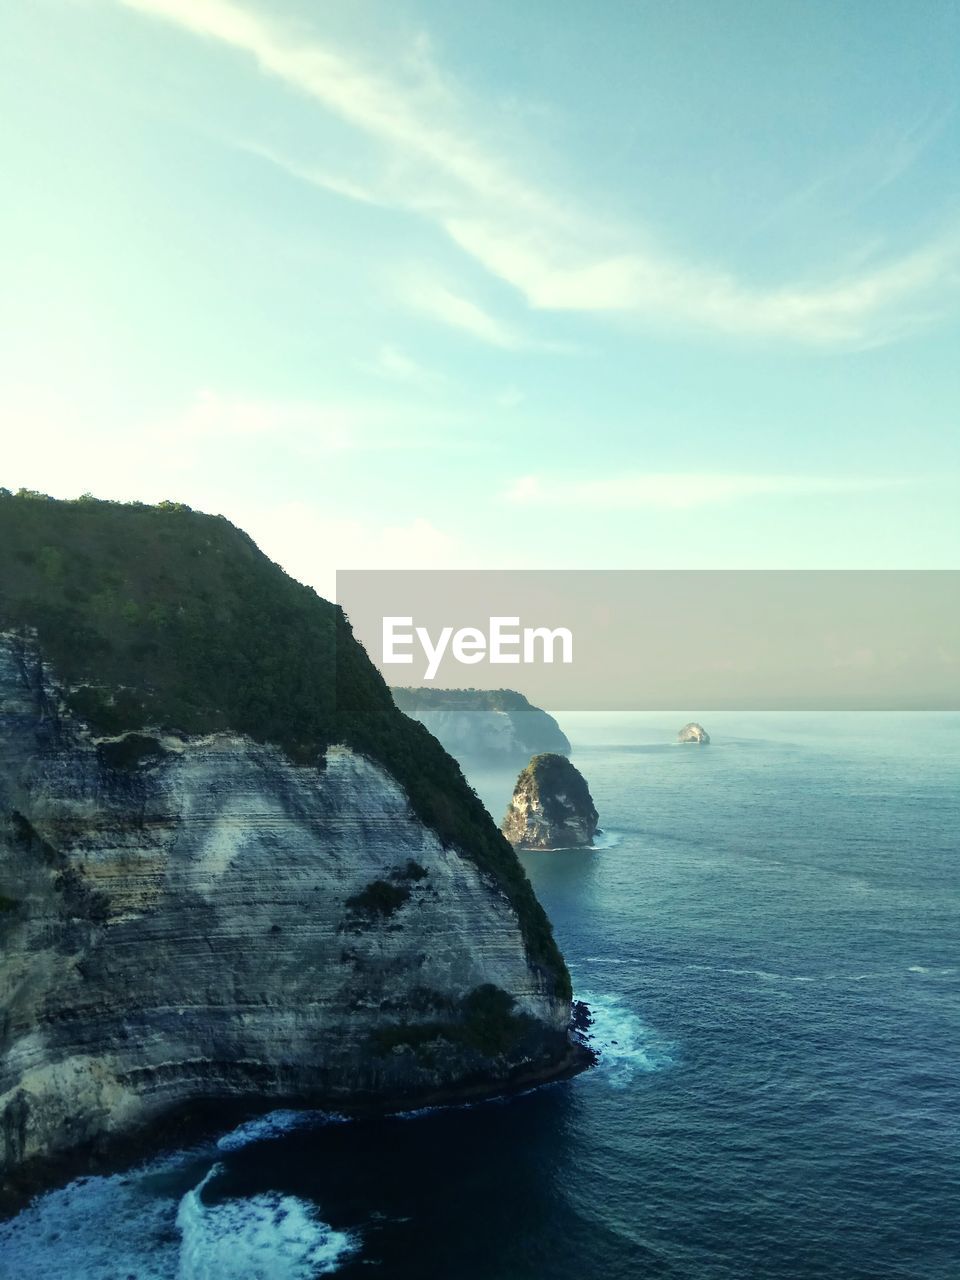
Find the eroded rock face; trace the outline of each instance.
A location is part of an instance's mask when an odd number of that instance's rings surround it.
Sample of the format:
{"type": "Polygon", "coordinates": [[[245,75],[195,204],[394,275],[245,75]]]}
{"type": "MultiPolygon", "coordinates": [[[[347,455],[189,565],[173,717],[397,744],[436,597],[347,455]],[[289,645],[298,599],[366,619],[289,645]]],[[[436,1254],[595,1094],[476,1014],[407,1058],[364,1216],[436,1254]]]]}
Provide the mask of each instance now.
{"type": "Polygon", "coordinates": [[[503,833],[517,848],[542,850],[587,847],[591,846],[598,827],[598,815],[585,780],[578,770],[563,756],[545,753],[534,757],[519,776],[510,804],[501,826],[503,833]]]}
{"type": "Polygon", "coordinates": [[[55,682],[38,653],[0,636],[0,1169],[130,1129],[192,1099],[256,1096],[343,1102],[428,1093],[479,1080],[492,1085],[523,1073],[549,1075],[569,1061],[569,1003],[528,956],[515,911],[500,888],[413,816],[404,791],[382,767],[343,747],[328,748],[322,769],[293,765],[277,748],[227,733],[198,737],[136,733],[100,740],[67,712],[55,682]]]}
{"type": "Polygon", "coordinates": [[[678,743],[691,743],[701,745],[707,745],[711,742],[709,735],[703,727],[698,723],[694,722],[690,722],[681,729],[678,734],[678,743]]]}
{"type": "Polygon", "coordinates": [[[531,704],[522,694],[512,690],[464,690],[395,688],[391,690],[399,710],[423,723],[451,755],[460,761],[487,760],[492,762],[528,760],[533,754],[549,752],[568,755],[572,749],[554,716],[531,704]]]}

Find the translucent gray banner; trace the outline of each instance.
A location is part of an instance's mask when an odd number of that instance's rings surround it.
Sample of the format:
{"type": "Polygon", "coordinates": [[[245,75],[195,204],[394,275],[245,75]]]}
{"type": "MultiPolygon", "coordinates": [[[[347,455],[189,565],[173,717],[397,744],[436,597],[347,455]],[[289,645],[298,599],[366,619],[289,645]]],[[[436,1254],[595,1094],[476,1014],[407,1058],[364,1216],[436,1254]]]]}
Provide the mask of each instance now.
{"type": "Polygon", "coordinates": [[[505,571],[343,571],[338,574],[337,595],[359,639],[390,685],[444,688],[512,688],[539,705],[572,710],[790,710],[960,710],[960,571],[505,571]]]}

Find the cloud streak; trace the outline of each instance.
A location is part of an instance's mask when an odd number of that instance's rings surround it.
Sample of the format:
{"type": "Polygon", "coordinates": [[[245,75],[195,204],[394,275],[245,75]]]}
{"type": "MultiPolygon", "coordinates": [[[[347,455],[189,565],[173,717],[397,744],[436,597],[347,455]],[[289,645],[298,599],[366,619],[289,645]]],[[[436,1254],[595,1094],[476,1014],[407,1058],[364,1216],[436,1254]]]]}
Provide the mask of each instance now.
{"type": "MultiPolygon", "coordinates": [[[[414,77],[377,73],[307,30],[292,27],[230,0],[116,0],[127,8],[171,22],[194,34],[252,57],[261,71],[317,103],[382,148],[382,163],[372,182],[358,183],[250,143],[249,149],[302,180],[345,197],[410,211],[430,220],[468,257],[514,289],[531,309],[542,312],[613,313],[660,326],[694,328],[738,337],[769,338],[839,346],[870,345],[894,339],[935,314],[960,283],[960,233],[952,232],[875,266],[766,288],[716,266],[682,258],[651,245],[642,228],[614,228],[569,192],[549,191],[520,176],[519,167],[489,144],[464,91],[444,79],[420,48],[414,77]]],[[[434,314],[479,339],[508,349],[518,345],[503,326],[464,298],[433,299],[434,314]]]]}
{"type": "Polygon", "coordinates": [[[516,350],[535,344],[469,299],[439,283],[433,282],[415,282],[404,292],[408,304],[446,326],[460,330],[483,342],[503,349],[516,350]]]}
{"type": "Polygon", "coordinates": [[[615,476],[584,479],[545,475],[530,475],[518,478],[501,496],[511,504],[524,507],[560,507],[568,509],[627,510],[649,509],[680,511],[762,497],[816,497],[855,494],[898,487],[907,482],[880,478],[796,476],[754,474],[626,472],[615,476]]]}

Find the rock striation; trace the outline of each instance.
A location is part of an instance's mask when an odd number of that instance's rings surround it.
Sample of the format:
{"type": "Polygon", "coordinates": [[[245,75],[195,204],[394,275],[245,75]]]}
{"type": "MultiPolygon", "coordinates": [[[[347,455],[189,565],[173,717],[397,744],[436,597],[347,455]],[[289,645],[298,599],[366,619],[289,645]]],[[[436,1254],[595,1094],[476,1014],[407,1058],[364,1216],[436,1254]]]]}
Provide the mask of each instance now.
{"type": "MultiPolygon", "coordinates": [[[[570,980],[519,862],[439,745],[393,709],[386,687],[347,630],[339,630],[337,663],[350,679],[328,742],[315,751],[303,702],[294,746],[270,740],[271,730],[185,729],[161,717],[164,673],[170,668],[184,719],[206,717],[176,655],[176,613],[169,614],[148,687],[157,719],[126,727],[104,721],[145,714],[128,686],[110,691],[65,680],[47,646],[117,664],[131,652],[118,622],[86,635],[110,609],[101,595],[62,638],[67,607],[87,608],[75,575],[73,593],[46,605],[26,554],[0,587],[8,618],[18,598],[40,619],[37,630],[19,624],[0,632],[0,1173],[126,1135],[198,1101],[298,1102],[344,1107],[494,1090],[575,1070],[582,1055],[569,1038],[570,980]]],[[[237,531],[197,519],[205,535],[191,564],[225,538],[204,599],[223,635],[234,610],[239,623],[217,653],[217,661],[236,661],[246,637],[272,661],[270,639],[247,623],[245,595],[216,598],[215,584],[228,580],[237,531]]],[[[110,582],[147,572],[135,513],[119,520],[129,535],[110,562],[110,582]]],[[[277,643],[288,643],[280,680],[301,651],[297,614],[277,617],[277,643]]],[[[81,540],[50,542],[67,517],[44,511],[47,566],[81,540]]],[[[333,608],[297,586],[295,603],[307,620],[333,608]]],[[[189,612],[193,588],[188,573],[172,576],[170,589],[189,612]]],[[[290,579],[260,556],[255,570],[287,592],[290,579]]],[[[294,673],[305,700],[317,696],[302,673],[294,673]]],[[[225,716],[226,685],[210,715],[225,716]]]]}
{"type": "Polygon", "coordinates": [[[682,744],[691,743],[701,745],[707,745],[711,742],[709,735],[703,727],[698,723],[694,722],[690,722],[679,731],[677,741],[682,744]]]}
{"type": "Polygon", "coordinates": [[[584,777],[567,758],[558,754],[544,753],[534,757],[519,776],[510,804],[501,826],[504,835],[516,848],[550,850],[591,846],[598,827],[598,815],[584,777]]]}
{"type": "Polygon", "coordinates": [[[400,710],[425,725],[451,755],[460,761],[512,762],[529,759],[534,754],[548,752],[569,755],[572,747],[553,716],[528,702],[525,696],[512,690],[393,688],[391,692],[400,710]]]}

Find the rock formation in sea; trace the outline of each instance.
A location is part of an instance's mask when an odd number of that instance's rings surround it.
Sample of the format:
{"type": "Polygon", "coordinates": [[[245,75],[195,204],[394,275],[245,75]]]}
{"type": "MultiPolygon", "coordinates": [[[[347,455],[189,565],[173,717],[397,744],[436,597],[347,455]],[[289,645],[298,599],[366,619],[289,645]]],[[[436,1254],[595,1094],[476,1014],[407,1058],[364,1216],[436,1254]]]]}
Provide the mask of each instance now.
{"type": "Polygon", "coordinates": [[[518,762],[538,753],[549,752],[569,755],[572,747],[554,717],[540,708],[530,704],[524,695],[512,690],[393,688],[392,692],[397,706],[406,714],[423,723],[451,755],[460,760],[498,762],[518,762]]]}
{"type": "Polygon", "coordinates": [[[598,815],[584,777],[566,757],[553,753],[544,753],[534,756],[518,778],[509,807],[501,825],[502,832],[516,848],[545,850],[591,846],[598,827],[598,815]]]}
{"type": "Polygon", "coordinates": [[[0,1164],[6,1175],[35,1161],[130,1132],[197,1101],[239,1099],[265,1105],[275,1099],[335,1106],[448,1096],[552,1077],[579,1061],[568,1036],[571,984],[549,924],[517,859],[450,758],[423,727],[402,715],[338,609],[290,579],[229,522],[170,504],[63,503],[0,492],[0,1164]]]}
{"type": "Polygon", "coordinates": [[[703,727],[697,722],[689,722],[678,732],[678,743],[691,743],[699,745],[707,745],[711,742],[709,735],[703,727]]]}

